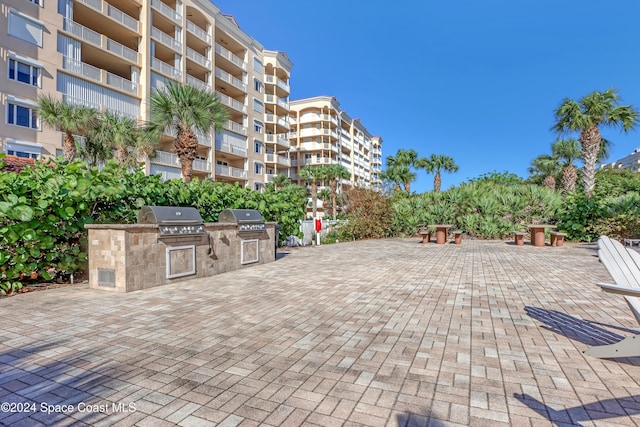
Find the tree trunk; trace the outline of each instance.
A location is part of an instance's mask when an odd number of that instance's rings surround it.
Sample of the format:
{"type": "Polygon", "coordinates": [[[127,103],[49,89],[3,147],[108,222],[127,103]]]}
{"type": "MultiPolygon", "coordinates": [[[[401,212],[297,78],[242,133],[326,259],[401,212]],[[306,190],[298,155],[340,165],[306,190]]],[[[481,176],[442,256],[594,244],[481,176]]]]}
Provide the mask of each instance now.
{"type": "Polygon", "coordinates": [[[127,159],[127,150],[124,148],[120,147],[115,150],[115,156],[116,158],[119,162],[120,166],[124,166],[127,159]]]}
{"type": "Polygon", "coordinates": [[[600,149],[600,142],[602,138],[599,130],[597,126],[594,126],[582,131],[580,135],[580,142],[582,147],[583,161],[583,179],[585,195],[590,201],[595,185],[595,167],[600,149]]]}
{"type": "Polygon", "coordinates": [[[70,162],[73,161],[76,155],[76,151],[75,140],[71,132],[66,132],[65,134],[63,148],[63,156],[65,160],[70,162]]]}
{"type": "Polygon", "coordinates": [[[563,196],[564,196],[575,191],[576,184],[577,178],[577,172],[575,167],[571,165],[567,165],[563,170],[562,182],[563,184],[563,196]]]}
{"type": "Polygon", "coordinates": [[[332,213],[334,222],[337,218],[337,200],[336,202],[337,196],[337,180],[331,180],[329,185],[330,187],[332,206],[332,213]]]}
{"type": "Polygon", "coordinates": [[[551,175],[550,175],[546,177],[543,182],[543,185],[553,190],[555,189],[555,183],[556,185],[555,178],[551,175]]]}
{"type": "Polygon", "coordinates": [[[316,219],[317,213],[317,183],[314,181],[312,181],[311,186],[312,207],[312,211],[313,219],[316,219]]]}
{"type": "Polygon", "coordinates": [[[193,168],[192,169],[193,161],[197,154],[198,142],[194,132],[190,129],[184,130],[179,127],[174,142],[174,146],[181,164],[181,171],[184,183],[188,183],[191,181],[193,168]]]}
{"type": "Polygon", "coordinates": [[[410,181],[406,181],[405,183],[404,181],[404,189],[409,195],[411,191],[411,183],[410,181]]]}
{"type": "Polygon", "coordinates": [[[442,181],[441,179],[441,175],[439,171],[436,171],[434,178],[434,191],[436,192],[440,192],[441,190],[441,185],[442,181]]]}

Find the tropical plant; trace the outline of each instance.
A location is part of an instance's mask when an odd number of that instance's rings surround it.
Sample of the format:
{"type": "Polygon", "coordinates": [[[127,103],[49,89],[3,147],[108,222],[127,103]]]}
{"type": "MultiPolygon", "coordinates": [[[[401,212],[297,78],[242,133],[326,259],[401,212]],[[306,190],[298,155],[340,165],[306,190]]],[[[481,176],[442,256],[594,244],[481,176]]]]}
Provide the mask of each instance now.
{"type": "Polygon", "coordinates": [[[323,168],[323,175],[329,182],[330,195],[332,208],[333,220],[337,220],[337,195],[338,183],[340,179],[348,179],[351,175],[347,168],[341,165],[337,164],[333,164],[323,168]]]}
{"type": "Polygon", "coordinates": [[[279,174],[274,177],[272,183],[273,181],[274,188],[275,190],[279,190],[286,186],[293,184],[291,178],[283,174],[279,174]]]}
{"type": "Polygon", "coordinates": [[[312,213],[314,220],[317,216],[318,182],[323,179],[322,172],[319,166],[306,165],[299,171],[299,176],[304,180],[310,183],[310,192],[312,204],[312,213]]]}
{"type": "Polygon", "coordinates": [[[455,163],[454,159],[448,156],[432,154],[430,157],[420,159],[416,162],[416,166],[425,169],[427,173],[434,173],[434,192],[440,192],[442,182],[441,175],[441,171],[450,172],[456,172],[459,170],[459,166],[455,163]]]}
{"type": "Polygon", "coordinates": [[[416,174],[412,171],[408,165],[388,165],[386,169],[382,171],[380,175],[381,179],[390,185],[396,191],[401,191],[403,185],[405,190],[407,192],[407,182],[410,190],[410,182],[416,179],[416,174]]]}
{"type": "Polygon", "coordinates": [[[601,145],[602,137],[600,127],[615,127],[627,132],[635,128],[638,122],[638,111],[629,105],[619,105],[620,99],[615,89],[608,89],[603,92],[595,91],[585,96],[578,101],[565,98],[555,112],[555,118],[556,122],[552,128],[558,132],[579,132],[579,140],[582,150],[584,190],[587,198],[591,198],[595,185],[595,166],[601,151],[601,145]]]}
{"type": "Polygon", "coordinates": [[[529,173],[542,177],[544,186],[551,189],[555,189],[556,184],[555,175],[560,171],[560,166],[558,157],[544,154],[532,159],[531,166],[529,169],[529,173]]]}
{"type": "Polygon", "coordinates": [[[411,171],[411,167],[415,167],[415,163],[418,159],[418,155],[416,151],[412,149],[404,150],[406,149],[399,149],[395,156],[387,156],[387,169],[392,169],[392,175],[394,179],[401,178],[404,189],[407,193],[411,193],[411,182],[416,178],[415,174],[411,171]]]}
{"type": "Polygon", "coordinates": [[[156,89],[152,91],[150,98],[150,106],[151,120],[147,127],[147,132],[159,139],[162,133],[175,135],[173,143],[175,151],[180,160],[182,176],[185,182],[190,182],[192,175],[192,164],[197,155],[198,143],[196,131],[204,133],[209,132],[213,127],[218,132],[229,117],[226,108],[218,99],[215,93],[188,85],[171,82],[163,89],[156,89]]]}
{"type": "Polygon", "coordinates": [[[563,196],[575,191],[578,174],[577,169],[574,163],[576,160],[580,159],[581,154],[579,142],[572,138],[570,139],[558,140],[552,144],[552,155],[558,159],[562,168],[562,176],[563,196]]]}
{"type": "Polygon", "coordinates": [[[39,96],[38,100],[37,113],[44,124],[54,129],[59,128],[64,133],[63,152],[63,156],[66,161],[72,161],[76,156],[76,143],[74,134],[82,134],[95,126],[98,114],[96,110],[85,106],[69,104],[55,99],[50,95],[47,94],[39,96]]]}

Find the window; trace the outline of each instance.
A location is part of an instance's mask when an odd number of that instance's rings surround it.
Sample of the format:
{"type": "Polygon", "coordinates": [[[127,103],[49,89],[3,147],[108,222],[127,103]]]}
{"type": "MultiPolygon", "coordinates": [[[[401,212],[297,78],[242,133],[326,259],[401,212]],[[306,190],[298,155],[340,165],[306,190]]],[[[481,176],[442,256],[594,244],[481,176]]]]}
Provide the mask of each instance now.
{"type": "Polygon", "coordinates": [[[263,191],[264,189],[264,184],[262,183],[255,183],[254,186],[255,191],[263,191]]]}
{"type": "Polygon", "coordinates": [[[16,141],[11,139],[7,139],[6,144],[6,154],[11,155],[23,158],[32,158],[36,159],[40,158],[42,148],[41,144],[34,143],[22,141],[16,141]]]}
{"type": "Polygon", "coordinates": [[[262,133],[263,129],[263,123],[257,120],[254,120],[254,131],[258,133],[262,133]]]}
{"type": "Polygon", "coordinates": [[[263,72],[263,65],[261,61],[257,58],[254,57],[254,62],[253,67],[255,71],[262,74],[263,72]]]}
{"type": "Polygon", "coordinates": [[[28,1],[38,5],[42,7],[43,7],[43,0],[28,0],[28,1]]]}
{"type": "Polygon", "coordinates": [[[25,63],[13,58],[8,59],[9,66],[8,79],[17,81],[34,86],[41,87],[40,84],[41,68],[27,63],[25,63]]]}
{"type": "Polygon", "coordinates": [[[7,123],[19,126],[27,127],[35,129],[38,129],[38,123],[37,116],[35,108],[10,102],[7,102],[7,123]]]}
{"type": "Polygon", "coordinates": [[[255,162],[254,164],[254,168],[255,174],[260,174],[260,176],[263,172],[262,173],[263,168],[263,164],[259,162],[255,162]]]}
{"type": "Polygon", "coordinates": [[[254,99],[254,111],[261,113],[263,112],[263,103],[260,101],[256,99],[254,99]]]}
{"type": "Polygon", "coordinates": [[[263,145],[261,142],[255,142],[255,153],[259,153],[258,154],[262,153],[263,145]]]}
{"type": "Polygon", "coordinates": [[[43,29],[43,25],[38,21],[17,11],[10,10],[9,15],[9,34],[13,36],[38,46],[42,48],[43,29]]]}
{"type": "Polygon", "coordinates": [[[263,93],[263,82],[255,78],[254,79],[254,88],[257,92],[262,93],[263,93]]]}

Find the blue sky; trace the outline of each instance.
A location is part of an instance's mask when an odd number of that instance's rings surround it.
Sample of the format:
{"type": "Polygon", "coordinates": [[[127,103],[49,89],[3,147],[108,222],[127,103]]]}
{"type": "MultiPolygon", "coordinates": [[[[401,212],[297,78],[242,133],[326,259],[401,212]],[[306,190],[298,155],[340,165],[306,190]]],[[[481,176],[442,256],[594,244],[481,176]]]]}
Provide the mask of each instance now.
{"type": "MultiPolygon", "coordinates": [[[[290,0],[215,0],[215,4],[225,13],[233,15],[242,29],[268,49],[285,51],[294,64],[291,77],[291,99],[322,95],[335,96],[351,117],[359,117],[371,133],[382,137],[384,158],[402,148],[413,148],[422,157],[440,153],[452,157],[460,167],[459,173],[443,175],[443,189],[491,171],[508,171],[527,178],[531,160],[538,155],[550,152],[550,145],[558,136],[550,130],[554,122],[553,112],[565,97],[577,99],[595,90],[618,89],[623,104],[631,104],[640,110],[640,0],[482,0],[437,1],[433,0],[402,0],[387,2],[372,0],[328,0],[321,2],[290,0]]],[[[603,130],[603,136],[614,143],[609,161],[623,157],[640,145],[640,129],[625,135],[616,130],[603,130]]],[[[421,192],[433,189],[433,177],[420,170],[411,190],[421,192]]]]}

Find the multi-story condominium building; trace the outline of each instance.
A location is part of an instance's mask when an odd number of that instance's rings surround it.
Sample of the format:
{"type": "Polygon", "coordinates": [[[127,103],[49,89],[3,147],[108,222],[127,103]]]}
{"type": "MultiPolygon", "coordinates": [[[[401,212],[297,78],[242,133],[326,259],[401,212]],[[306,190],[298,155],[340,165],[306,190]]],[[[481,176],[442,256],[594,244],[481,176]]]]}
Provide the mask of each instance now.
{"type": "MultiPolygon", "coordinates": [[[[218,181],[236,182],[259,190],[271,175],[290,167],[289,158],[281,154],[289,150],[289,80],[292,63],[284,53],[264,49],[262,45],[241,30],[233,18],[222,14],[218,8],[206,0],[4,0],[0,11],[0,152],[35,158],[58,155],[61,151],[62,134],[41,124],[35,110],[38,94],[50,94],[69,103],[86,105],[101,111],[111,111],[143,121],[149,118],[148,99],[153,90],[160,89],[170,80],[214,90],[228,110],[230,118],[222,132],[197,135],[199,142],[198,157],[193,164],[194,176],[211,177],[218,181]]],[[[178,156],[173,151],[171,134],[162,138],[156,157],[146,161],[146,173],[158,173],[167,178],[180,177],[178,156]]]]}
{"type": "Polygon", "coordinates": [[[292,165],[289,177],[301,184],[305,182],[299,175],[300,169],[306,165],[322,165],[341,164],[350,172],[350,178],[340,183],[340,185],[355,185],[370,188],[380,188],[380,175],[382,164],[382,139],[369,133],[359,119],[350,117],[340,106],[336,98],[331,96],[320,96],[290,101],[291,114],[290,118],[291,130],[289,137],[291,145],[290,153],[292,165]]]}
{"type": "Polygon", "coordinates": [[[636,148],[633,152],[626,156],[614,162],[607,164],[600,165],[602,169],[628,169],[635,172],[640,172],[640,148],[636,148]]]}

